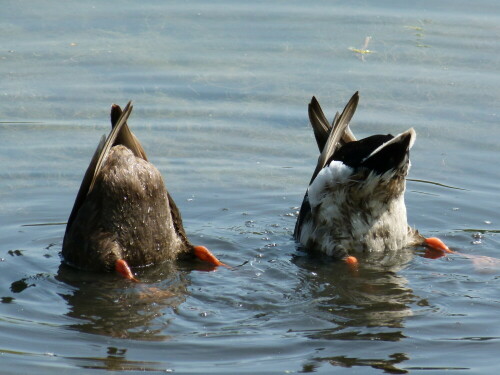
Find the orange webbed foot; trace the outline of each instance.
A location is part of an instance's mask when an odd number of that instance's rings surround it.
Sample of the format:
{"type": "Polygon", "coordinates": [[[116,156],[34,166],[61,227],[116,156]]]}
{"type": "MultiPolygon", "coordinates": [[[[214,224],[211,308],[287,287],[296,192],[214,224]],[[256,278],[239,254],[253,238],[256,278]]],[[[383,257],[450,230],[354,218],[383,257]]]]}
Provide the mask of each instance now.
{"type": "Polygon", "coordinates": [[[447,253],[454,253],[453,251],[449,249],[447,245],[445,245],[443,241],[438,238],[434,237],[430,238],[426,238],[424,242],[425,242],[426,246],[427,246],[432,249],[441,251],[447,253]]]}
{"type": "Polygon", "coordinates": [[[347,268],[350,273],[353,277],[358,277],[359,275],[359,263],[357,258],[353,256],[347,256],[342,259],[342,260],[347,266],[347,268]]]}
{"type": "Polygon", "coordinates": [[[359,263],[356,257],[352,256],[348,256],[344,258],[343,261],[351,267],[357,267],[359,263]]]}
{"type": "Polygon", "coordinates": [[[473,264],[476,269],[482,271],[486,269],[496,269],[500,268],[500,259],[484,256],[466,254],[455,251],[450,250],[440,239],[436,238],[425,238],[425,244],[428,248],[424,256],[427,258],[436,259],[446,255],[446,253],[452,253],[466,258],[471,260],[473,264]]]}
{"type": "Polygon", "coordinates": [[[133,274],[129,266],[126,261],[122,259],[118,259],[115,263],[115,270],[126,279],[127,279],[134,282],[139,282],[139,281],[133,274]]]}
{"type": "Polygon", "coordinates": [[[218,258],[211,253],[205,246],[194,246],[194,255],[199,259],[212,265],[217,266],[223,266],[228,268],[232,268],[218,260],[218,258]]]}
{"type": "Polygon", "coordinates": [[[425,258],[433,259],[437,259],[442,257],[449,253],[455,253],[449,249],[447,245],[441,240],[435,237],[430,238],[425,238],[424,243],[427,249],[424,255],[425,258]]]}

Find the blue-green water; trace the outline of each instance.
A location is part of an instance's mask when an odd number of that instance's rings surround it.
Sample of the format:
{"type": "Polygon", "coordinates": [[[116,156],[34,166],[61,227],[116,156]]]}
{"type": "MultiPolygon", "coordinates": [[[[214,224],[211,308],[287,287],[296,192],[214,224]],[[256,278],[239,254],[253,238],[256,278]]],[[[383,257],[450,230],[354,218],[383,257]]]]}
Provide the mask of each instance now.
{"type": "Polygon", "coordinates": [[[315,94],[331,119],[357,89],[362,98],[351,127],[359,138],[377,133],[397,133],[413,126],[419,135],[412,151],[411,179],[429,182],[409,181],[406,198],[410,223],[425,234],[438,236],[463,254],[500,258],[499,169],[500,138],[500,5],[491,0],[482,0],[465,5],[450,1],[416,3],[348,1],[315,2],[281,1],[262,2],[218,1],[148,2],[3,1],[0,17],[0,359],[2,374],[138,372],[145,371],[215,374],[357,373],[496,374],[499,368],[500,334],[498,311],[500,300],[500,269],[493,265],[476,265],[468,258],[457,254],[431,261],[408,251],[388,259],[365,259],[357,275],[324,259],[312,259],[297,249],[291,237],[296,213],[317,159],[317,148],[307,120],[307,103],[315,94]],[[203,272],[178,263],[140,272],[141,284],[133,285],[111,275],[96,277],[60,267],[60,249],[67,219],[84,172],[100,136],[108,131],[110,104],[124,104],[133,99],[134,111],[129,123],[164,178],[183,215],[186,230],[194,243],[207,245],[223,261],[237,268],[203,272]],[[370,53],[360,54],[368,36],[370,53]]]}

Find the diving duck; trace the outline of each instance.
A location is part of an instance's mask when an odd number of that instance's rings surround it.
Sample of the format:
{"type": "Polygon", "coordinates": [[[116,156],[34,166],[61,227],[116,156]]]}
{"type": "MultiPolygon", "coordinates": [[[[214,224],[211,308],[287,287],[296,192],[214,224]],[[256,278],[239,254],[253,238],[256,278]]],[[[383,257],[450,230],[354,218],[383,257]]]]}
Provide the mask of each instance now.
{"type": "Polygon", "coordinates": [[[85,174],[68,220],[62,248],[62,256],[65,263],[76,268],[92,271],[116,271],[128,279],[137,281],[130,268],[147,266],[182,257],[196,257],[217,266],[224,265],[203,246],[193,246],[188,239],[184,230],[180,213],[174,201],[166,189],[162,176],[156,167],[150,163],[141,144],[128,127],[127,120],[131,113],[132,107],[130,101],[123,111],[117,104],[111,107],[111,117],[112,129],[107,138],[103,136],[93,156],[85,174]]]}
{"type": "Polygon", "coordinates": [[[308,250],[321,252],[351,264],[357,264],[357,258],[351,254],[371,251],[396,250],[410,246],[425,246],[443,252],[451,252],[443,242],[436,238],[426,238],[408,225],[404,194],[406,186],[406,179],[410,166],[409,154],[416,137],[415,131],[411,128],[397,135],[374,135],[357,141],[349,126],[359,100],[359,95],[357,91],[349,101],[341,114],[337,113],[332,124],[328,122],[316,98],[312,98],[308,109],[309,117],[320,153],[317,164],[304,197],[299,213],[294,232],[295,239],[308,250]]]}

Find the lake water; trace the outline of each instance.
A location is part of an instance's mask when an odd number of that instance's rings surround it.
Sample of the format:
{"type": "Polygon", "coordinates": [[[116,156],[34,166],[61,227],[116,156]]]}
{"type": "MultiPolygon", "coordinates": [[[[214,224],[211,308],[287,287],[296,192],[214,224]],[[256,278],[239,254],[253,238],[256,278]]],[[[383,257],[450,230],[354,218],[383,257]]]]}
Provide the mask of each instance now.
{"type": "Polygon", "coordinates": [[[298,1],[180,1],[176,2],[134,1],[11,1],[3,1],[0,19],[0,259],[0,372],[7,374],[84,374],[157,372],[231,374],[350,373],[373,374],[497,374],[500,367],[500,267],[475,263],[466,256],[455,254],[432,261],[408,250],[393,256],[362,258],[357,274],[326,259],[314,259],[297,249],[292,237],[296,212],[316,162],[317,150],[307,116],[307,103],[316,94],[330,120],[357,89],[362,97],[351,127],[357,136],[400,132],[414,126],[418,135],[412,154],[412,167],[406,197],[410,223],[427,236],[438,236],[461,254],[500,258],[500,142],[500,4],[494,0],[472,2],[328,1],[310,3],[298,1]],[[205,272],[184,264],[169,264],[139,272],[140,284],[132,284],[112,275],[90,275],[60,266],[60,254],[66,222],[82,177],[101,135],[108,132],[111,103],[123,105],[133,99],[135,108],[129,123],[153,162],[160,169],[183,215],[185,227],[193,243],[207,245],[221,260],[235,268],[205,272]]]}

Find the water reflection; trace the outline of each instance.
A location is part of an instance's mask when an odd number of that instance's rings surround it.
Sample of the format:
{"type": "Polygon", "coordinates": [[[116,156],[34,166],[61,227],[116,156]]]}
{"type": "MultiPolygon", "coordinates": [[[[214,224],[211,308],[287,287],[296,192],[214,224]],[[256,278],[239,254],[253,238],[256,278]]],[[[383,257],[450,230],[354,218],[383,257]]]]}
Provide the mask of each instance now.
{"type": "Polygon", "coordinates": [[[370,355],[383,358],[352,358],[344,354],[353,346],[352,353],[363,353],[364,343],[370,344],[374,342],[397,342],[404,339],[405,318],[412,315],[411,305],[419,299],[408,286],[408,281],[398,272],[403,269],[414,256],[412,250],[403,250],[397,253],[370,254],[360,258],[360,266],[356,269],[351,269],[341,262],[334,262],[322,257],[313,259],[305,255],[296,257],[293,262],[305,271],[298,287],[302,293],[308,294],[315,302],[315,314],[332,323],[328,328],[306,333],[307,337],[317,340],[341,341],[342,355],[315,358],[304,366],[314,368],[320,363],[328,363],[334,366],[350,367],[355,366],[370,366],[391,373],[402,373],[407,372],[395,366],[409,359],[403,353],[393,352],[381,352],[374,355],[373,350],[369,350],[370,355]]]}
{"type": "MultiPolygon", "coordinates": [[[[395,353],[390,355],[388,359],[362,359],[344,356],[340,356],[316,359],[317,361],[326,362],[334,366],[349,368],[356,366],[368,366],[377,369],[382,370],[386,373],[393,374],[405,374],[410,371],[397,367],[397,365],[410,359],[405,353],[395,353]]],[[[315,368],[315,364],[306,364],[303,369],[311,368],[315,368]]],[[[314,371],[302,371],[305,372],[315,372],[314,371]]]]}
{"type": "Polygon", "coordinates": [[[63,265],[60,266],[56,279],[72,287],[72,292],[61,294],[69,306],[69,311],[66,315],[73,318],[77,318],[82,321],[69,327],[82,332],[130,339],[157,341],[168,340],[170,337],[164,333],[174,316],[176,308],[185,301],[189,282],[186,273],[178,269],[176,263],[166,262],[160,266],[145,270],[139,274],[141,283],[132,283],[126,280],[117,279],[115,275],[84,273],[63,265]]]}
{"type": "Polygon", "coordinates": [[[98,370],[119,371],[128,371],[155,372],[159,371],[164,372],[168,372],[166,370],[161,368],[162,364],[158,362],[148,361],[135,361],[126,359],[127,349],[112,347],[108,347],[107,350],[106,357],[83,358],[77,357],[67,358],[74,361],[76,366],[86,369],[98,370]]]}

